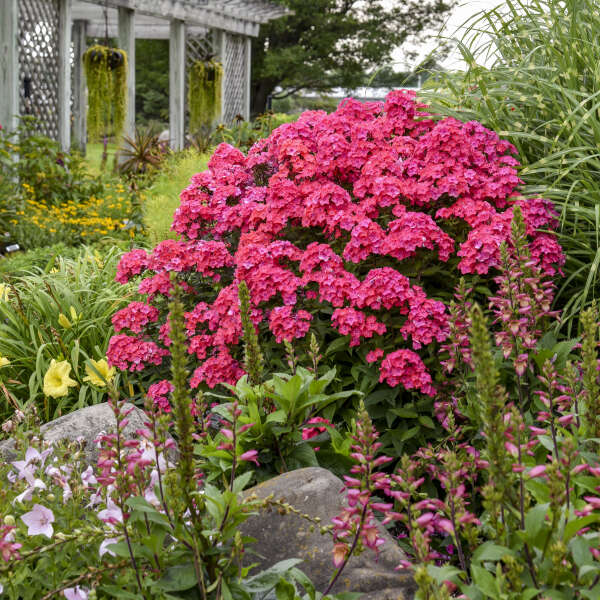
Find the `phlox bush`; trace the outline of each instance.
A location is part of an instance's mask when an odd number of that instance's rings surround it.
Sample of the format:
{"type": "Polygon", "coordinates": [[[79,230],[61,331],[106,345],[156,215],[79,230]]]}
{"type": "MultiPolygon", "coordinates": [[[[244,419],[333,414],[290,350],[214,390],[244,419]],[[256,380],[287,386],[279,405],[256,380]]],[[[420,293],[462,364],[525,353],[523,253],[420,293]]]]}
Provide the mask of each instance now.
{"type": "Polygon", "coordinates": [[[448,310],[444,302],[461,275],[486,276],[500,265],[500,245],[509,241],[513,207],[518,204],[523,212],[531,260],[550,276],[559,270],[564,258],[551,229],[557,225],[556,214],[548,200],[519,196],[516,148],[476,122],[463,123],[452,118],[436,120],[416,101],[414,91],[392,91],[384,102],[343,101],[333,114],[311,110],[252,146],[247,155],[229,145],[221,143],[210,160],[207,170],[194,176],[183,193],[172,226],[181,239],[161,241],[150,253],[138,248],[122,256],[116,279],[123,283],[140,276],[139,291],[153,308],[133,304],[113,318],[117,333],[110,342],[108,356],[113,365],[133,371],[160,364],[170,342],[165,304],[171,289],[170,272],[176,272],[186,289],[188,350],[198,360],[191,386],[233,383],[242,375],[238,282],[244,280],[250,290],[253,322],[266,339],[279,342],[304,338],[312,328],[326,345],[345,335],[336,345],[356,352],[367,369],[378,370],[379,382],[434,396],[434,379],[424,360],[449,336],[448,310]]]}

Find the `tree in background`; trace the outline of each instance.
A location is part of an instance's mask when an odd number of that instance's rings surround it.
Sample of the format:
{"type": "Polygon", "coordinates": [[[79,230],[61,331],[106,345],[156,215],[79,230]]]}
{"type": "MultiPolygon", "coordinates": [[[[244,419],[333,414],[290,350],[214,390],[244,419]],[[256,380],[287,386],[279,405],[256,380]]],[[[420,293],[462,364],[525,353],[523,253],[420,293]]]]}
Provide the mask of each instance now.
{"type": "Polygon", "coordinates": [[[169,40],[137,39],[136,44],[136,121],[144,123],[151,121],[160,121],[168,124],[169,114],[169,40]]]}
{"type": "Polygon", "coordinates": [[[390,61],[392,51],[409,39],[418,38],[438,27],[456,0],[333,0],[275,0],[293,10],[295,14],[261,25],[260,36],[252,41],[252,113],[256,115],[265,111],[268,97],[278,87],[283,90],[273,97],[281,98],[304,89],[327,91],[334,87],[353,88],[365,84],[365,72],[372,71],[390,61]]]}

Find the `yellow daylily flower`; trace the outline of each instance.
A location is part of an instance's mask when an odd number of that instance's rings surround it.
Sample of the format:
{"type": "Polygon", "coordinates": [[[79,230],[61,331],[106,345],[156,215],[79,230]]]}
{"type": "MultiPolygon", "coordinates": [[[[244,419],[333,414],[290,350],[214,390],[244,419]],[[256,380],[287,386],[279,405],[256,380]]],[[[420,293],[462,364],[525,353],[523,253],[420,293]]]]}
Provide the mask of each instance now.
{"type": "Polygon", "coordinates": [[[66,360],[58,362],[54,359],[52,359],[49,367],[44,377],[43,384],[43,391],[45,395],[55,398],[66,396],[69,392],[69,388],[77,385],[76,381],[72,380],[69,376],[71,370],[71,366],[66,360]]]}
{"type": "Polygon", "coordinates": [[[72,327],[71,323],[67,317],[62,313],[60,313],[58,318],[58,322],[60,325],[66,329],[70,329],[72,327]]]}
{"type": "Polygon", "coordinates": [[[9,359],[0,355],[0,367],[6,366],[6,365],[10,364],[10,363],[9,359]]]}
{"type": "Polygon", "coordinates": [[[83,378],[83,381],[88,381],[94,385],[100,387],[104,387],[108,383],[112,381],[116,371],[115,367],[109,367],[109,366],[105,358],[97,361],[90,359],[91,366],[87,363],[86,368],[87,376],[83,378]]]}

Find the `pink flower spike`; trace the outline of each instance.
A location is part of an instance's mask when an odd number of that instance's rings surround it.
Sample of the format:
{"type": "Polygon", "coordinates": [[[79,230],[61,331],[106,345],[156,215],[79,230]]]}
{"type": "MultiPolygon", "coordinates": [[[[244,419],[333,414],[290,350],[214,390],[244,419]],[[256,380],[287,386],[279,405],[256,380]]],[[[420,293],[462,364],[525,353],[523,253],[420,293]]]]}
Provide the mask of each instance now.
{"type": "Polygon", "coordinates": [[[44,535],[49,538],[51,538],[53,534],[53,528],[51,524],[54,522],[55,518],[51,510],[39,504],[34,504],[33,509],[21,516],[21,520],[28,526],[28,535],[44,535]]]}
{"type": "Polygon", "coordinates": [[[245,461],[252,462],[259,466],[259,461],[258,463],[257,457],[258,453],[257,450],[251,450],[243,453],[239,458],[240,460],[245,461]]]}

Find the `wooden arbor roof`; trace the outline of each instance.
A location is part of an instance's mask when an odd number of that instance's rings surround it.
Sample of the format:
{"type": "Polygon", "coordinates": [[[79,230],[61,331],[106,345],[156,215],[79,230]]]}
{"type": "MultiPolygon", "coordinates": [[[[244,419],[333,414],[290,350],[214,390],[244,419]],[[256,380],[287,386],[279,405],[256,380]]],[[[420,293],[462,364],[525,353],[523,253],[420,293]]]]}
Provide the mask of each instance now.
{"type": "Polygon", "coordinates": [[[265,0],[0,0],[0,124],[10,130],[15,128],[19,114],[32,114],[40,120],[42,133],[58,139],[65,150],[71,147],[71,132],[76,145],[85,150],[86,130],[86,89],[81,60],[88,37],[109,37],[118,39],[118,46],[128,53],[128,114],[125,133],[132,137],[135,124],[135,38],[168,39],[170,46],[169,88],[170,140],[173,148],[181,148],[184,142],[186,65],[194,48],[193,40],[209,46],[224,68],[222,122],[231,121],[237,113],[249,119],[251,38],[257,36],[261,24],[290,13],[285,7],[265,0]]]}

